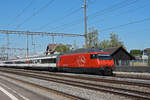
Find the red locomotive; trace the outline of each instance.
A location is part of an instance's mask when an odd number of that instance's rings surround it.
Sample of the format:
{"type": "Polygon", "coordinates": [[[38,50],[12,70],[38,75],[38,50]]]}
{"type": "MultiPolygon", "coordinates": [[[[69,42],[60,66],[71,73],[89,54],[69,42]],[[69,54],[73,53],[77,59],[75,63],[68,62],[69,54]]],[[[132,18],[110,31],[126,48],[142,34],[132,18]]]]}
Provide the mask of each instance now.
{"type": "Polygon", "coordinates": [[[86,50],[85,52],[85,49],[83,53],[82,50],[80,54],[80,52],[76,52],[62,55],[61,54],[57,62],[57,66],[59,70],[67,71],[72,72],[89,73],[94,73],[98,74],[100,73],[104,75],[112,75],[112,69],[114,66],[114,62],[112,58],[108,52],[105,52],[101,50],[86,50]]]}

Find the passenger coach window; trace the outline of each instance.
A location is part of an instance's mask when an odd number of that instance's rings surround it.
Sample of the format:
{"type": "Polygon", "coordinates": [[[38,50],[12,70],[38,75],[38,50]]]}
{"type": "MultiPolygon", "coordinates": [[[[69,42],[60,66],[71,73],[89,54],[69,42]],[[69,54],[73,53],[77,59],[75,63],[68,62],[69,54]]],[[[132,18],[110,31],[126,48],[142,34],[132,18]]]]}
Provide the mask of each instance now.
{"type": "Polygon", "coordinates": [[[52,58],[48,59],[43,59],[42,58],[41,63],[56,63],[56,58],[52,58]]]}
{"type": "Polygon", "coordinates": [[[91,58],[90,56],[91,59],[96,59],[97,58],[97,54],[91,54],[91,58]]]}

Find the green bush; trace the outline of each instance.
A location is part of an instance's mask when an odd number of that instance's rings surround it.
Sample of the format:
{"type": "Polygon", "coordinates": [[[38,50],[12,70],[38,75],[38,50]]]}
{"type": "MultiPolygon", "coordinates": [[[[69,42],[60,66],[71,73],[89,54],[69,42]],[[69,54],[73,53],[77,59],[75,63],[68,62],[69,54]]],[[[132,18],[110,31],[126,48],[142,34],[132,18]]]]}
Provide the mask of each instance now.
{"type": "Polygon", "coordinates": [[[149,67],[150,65],[150,56],[149,54],[148,61],[149,67]]]}
{"type": "Polygon", "coordinates": [[[142,54],[142,51],[140,50],[136,50],[132,49],[134,50],[130,50],[130,54],[133,56],[140,56],[141,58],[142,54]]]}
{"type": "Polygon", "coordinates": [[[70,50],[68,46],[57,46],[55,50],[55,51],[60,52],[66,52],[70,50]]]}

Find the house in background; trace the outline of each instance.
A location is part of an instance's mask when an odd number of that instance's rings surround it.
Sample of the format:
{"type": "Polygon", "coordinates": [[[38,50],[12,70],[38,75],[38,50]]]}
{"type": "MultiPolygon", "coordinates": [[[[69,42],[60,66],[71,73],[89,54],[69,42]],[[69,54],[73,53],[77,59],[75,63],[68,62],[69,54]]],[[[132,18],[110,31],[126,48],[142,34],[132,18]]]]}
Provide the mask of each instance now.
{"type": "Polygon", "coordinates": [[[65,46],[62,44],[49,44],[46,49],[46,55],[53,54],[55,53],[55,50],[57,46],[65,46]]]}
{"type": "Polygon", "coordinates": [[[148,60],[148,58],[150,55],[150,48],[147,48],[143,50],[142,59],[144,60],[148,60]]]}
{"type": "Polygon", "coordinates": [[[46,49],[46,55],[53,54],[59,54],[60,53],[69,51],[71,47],[71,45],[57,44],[49,44],[46,49]]]}
{"type": "Polygon", "coordinates": [[[145,50],[144,48],[144,54],[146,55],[150,55],[150,48],[146,48],[145,50]]]}

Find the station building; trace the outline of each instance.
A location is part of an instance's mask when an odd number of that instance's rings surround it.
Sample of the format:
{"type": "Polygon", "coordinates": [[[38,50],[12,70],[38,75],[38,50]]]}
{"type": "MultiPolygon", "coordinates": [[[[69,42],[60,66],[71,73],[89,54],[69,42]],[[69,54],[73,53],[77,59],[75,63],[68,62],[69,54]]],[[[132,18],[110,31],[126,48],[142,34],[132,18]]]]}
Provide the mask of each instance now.
{"type": "Polygon", "coordinates": [[[120,47],[116,47],[104,49],[106,51],[110,53],[113,58],[115,62],[115,65],[118,66],[129,65],[131,60],[135,60],[135,57],[133,56],[129,53],[127,52],[129,51],[125,50],[121,45],[120,47]]]}

